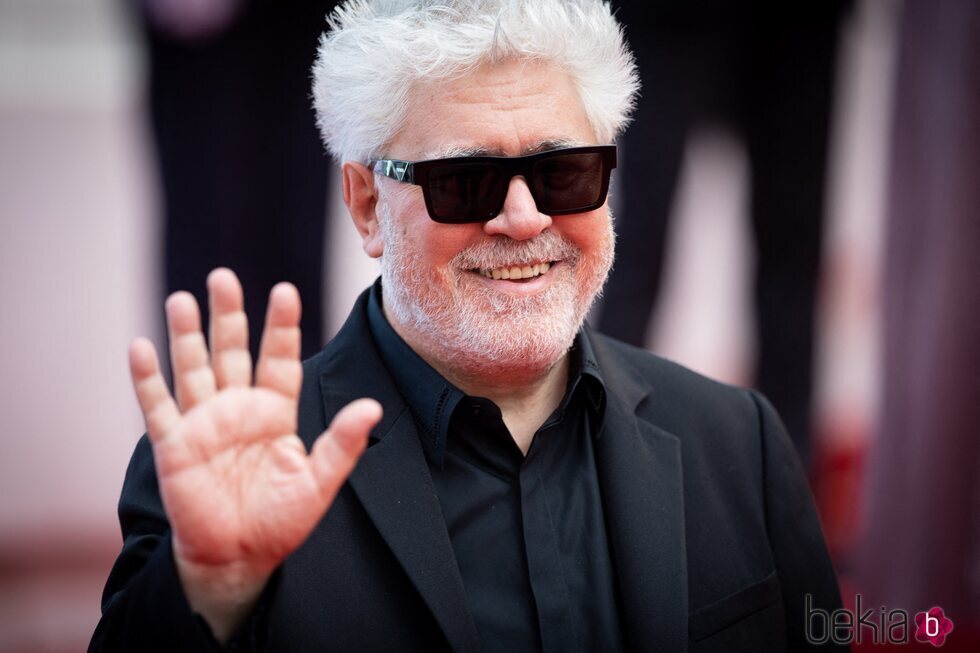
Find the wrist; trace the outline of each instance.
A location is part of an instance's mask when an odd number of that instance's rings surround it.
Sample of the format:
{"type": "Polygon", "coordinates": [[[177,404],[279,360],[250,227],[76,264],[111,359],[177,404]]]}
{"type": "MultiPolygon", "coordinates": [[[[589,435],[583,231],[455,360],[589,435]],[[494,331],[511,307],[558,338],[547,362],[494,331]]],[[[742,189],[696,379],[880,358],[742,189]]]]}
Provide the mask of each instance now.
{"type": "Polygon", "coordinates": [[[208,565],[186,560],[175,552],[174,561],[184,593],[193,612],[204,618],[217,641],[222,644],[227,643],[231,636],[246,620],[254,609],[274,569],[257,569],[243,562],[234,562],[221,565],[208,565]]]}

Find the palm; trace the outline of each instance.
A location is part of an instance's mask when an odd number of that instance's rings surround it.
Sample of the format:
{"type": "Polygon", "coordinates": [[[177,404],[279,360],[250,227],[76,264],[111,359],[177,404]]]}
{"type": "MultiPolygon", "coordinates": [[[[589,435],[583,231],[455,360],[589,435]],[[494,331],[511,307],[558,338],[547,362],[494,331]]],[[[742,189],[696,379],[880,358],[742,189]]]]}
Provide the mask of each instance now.
{"type": "Polygon", "coordinates": [[[161,494],[172,529],[175,557],[200,568],[218,569],[240,564],[259,574],[275,567],[307,537],[352,469],[367,434],[380,415],[376,405],[358,402],[341,412],[309,456],[295,432],[298,396],[302,371],[299,359],[299,297],[292,286],[279,286],[272,292],[254,385],[240,285],[228,270],[218,270],[209,277],[211,308],[211,356],[206,348],[196,304],[191,296],[181,292],[168,299],[167,309],[177,401],[173,400],[162,378],[152,345],[143,339],[134,343],[130,353],[133,378],[153,446],[161,494]]]}
{"type": "Polygon", "coordinates": [[[162,444],[155,447],[161,491],[181,555],[201,564],[221,564],[240,559],[245,555],[276,560],[296,548],[322,514],[323,504],[318,484],[302,443],[284,424],[295,418],[295,402],[268,390],[257,388],[228,388],[190,410],[176,427],[174,441],[199,443],[192,449],[181,446],[171,448],[162,444]],[[230,415],[243,415],[242,419],[226,419],[230,415]]]}

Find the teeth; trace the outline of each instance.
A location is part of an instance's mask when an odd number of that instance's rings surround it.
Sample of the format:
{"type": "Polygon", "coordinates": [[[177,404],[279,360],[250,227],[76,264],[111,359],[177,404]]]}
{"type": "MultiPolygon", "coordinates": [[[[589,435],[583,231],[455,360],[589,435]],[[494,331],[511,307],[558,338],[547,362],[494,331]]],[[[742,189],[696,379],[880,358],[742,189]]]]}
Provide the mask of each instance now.
{"type": "Polygon", "coordinates": [[[480,269],[478,272],[483,276],[492,279],[524,279],[533,278],[547,272],[550,268],[551,264],[547,262],[533,265],[502,267],[491,269],[480,269]]]}

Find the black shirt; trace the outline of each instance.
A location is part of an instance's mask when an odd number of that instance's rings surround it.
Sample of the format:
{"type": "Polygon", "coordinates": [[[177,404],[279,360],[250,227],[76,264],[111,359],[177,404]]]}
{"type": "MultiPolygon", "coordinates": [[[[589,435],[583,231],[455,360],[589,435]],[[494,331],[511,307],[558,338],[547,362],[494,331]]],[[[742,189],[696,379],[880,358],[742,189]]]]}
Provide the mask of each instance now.
{"type": "Polygon", "coordinates": [[[580,330],[572,348],[566,392],[557,409],[535,433],[526,457],[521,453],[503,421],[499,408],[489,399],[465,395],[418,356],[391,327],[382,311],[380,282],[373,287],[368,305],[369,326],[383,359],[414,415],[472,613],[484,651],[535,651],[618,650],[622,648],[614,570],[608,544],[592,444],[600,434],[605,402],[605,387],[586,332],[580,330]]]}

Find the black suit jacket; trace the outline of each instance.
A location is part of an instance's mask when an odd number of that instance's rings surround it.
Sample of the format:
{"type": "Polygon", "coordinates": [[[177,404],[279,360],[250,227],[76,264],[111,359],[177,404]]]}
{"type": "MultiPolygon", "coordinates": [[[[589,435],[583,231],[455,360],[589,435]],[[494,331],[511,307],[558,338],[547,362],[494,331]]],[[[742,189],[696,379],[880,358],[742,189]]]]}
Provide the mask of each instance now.
{"type": "MultiPolygon", "coordinates": [[[[812,605],[831,611],[840,605],[838,588],[801,466],[776,414],[762,397],[750,391],[724,386],[636,348],[593,333],[594,349],[608,390],[607,407],[595,454],[622,611],[625,646],[634,651],[780,651],[804,648],[804,595],[813,595],[812,605]]],[[[367,451],[320,525],[276,573],[257,611],[236,640],[237,648],[282,651],[479,650],[477,631],[466,607],[464,589],[412,415],[375,348],[367,323],[365,292],[338,336],[318,355],[305,362],[298,431],[308,447],[341,407],[360,396],[375,397],[384,407],[384,417],[372,433],[367,451]]],[[[125,543],[104,591],[103,615],[89,650],[210,650],[207,631],[189,609],[174,568],[167,521],[159,498],[151,450],[145,438],[138,445],[126,477],[119,509],[125,543]]]]}

